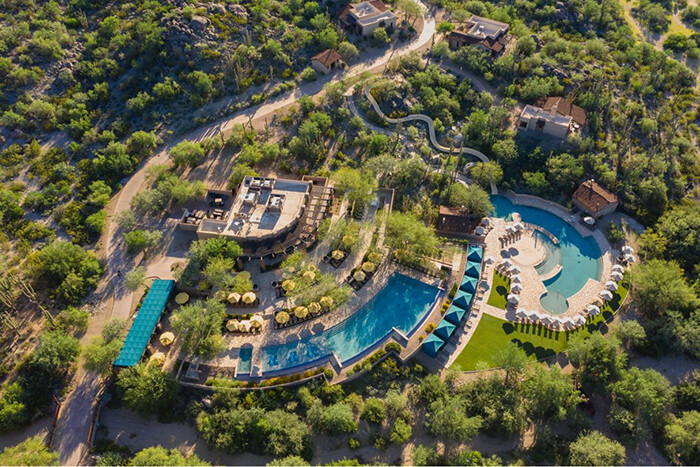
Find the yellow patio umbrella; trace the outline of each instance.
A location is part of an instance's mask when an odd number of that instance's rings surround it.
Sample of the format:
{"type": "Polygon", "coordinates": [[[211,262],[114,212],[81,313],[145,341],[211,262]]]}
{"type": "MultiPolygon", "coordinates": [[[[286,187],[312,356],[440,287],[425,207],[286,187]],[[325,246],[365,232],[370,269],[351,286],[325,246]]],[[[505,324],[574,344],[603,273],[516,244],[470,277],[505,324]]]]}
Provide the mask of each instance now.
{"type": "Polygon", "coordinates": [[[294,314],[297,318],[302,319],[303,319],[308,316],[309,312],[308,308],[304,306],[296,306],[294,310],[294,314]]]}
{"type": "Polygon", "coordinates": [[[376,267],[376,266],[373,262],[369,262],[369,261],[362,264],[362,270],[365,272],[370,273],[375,271],[376,267]]]}
{"type": "Polygon", "coordinates": [[[381,254],[377,252],[373,252],[369,253],[367,258],[369,262],[378,263],[381,259],[381,254]]]}
{"type": "Polygon", "coordinates": [[[227,296],[226,291],[222,290],[217,290],[215,293],[215,298],[220,301],[226,300],[227,296]]]}
{"type": "Polygon", "coordinates": [[[308,281],[310,282],[314,280],[316,276],[316,275],[313,271],[309,270],[308,270],[303,274],[303,278],[308,281]]]}
{"type": "Polygon", "coordinates": [[[333,259],[340,261],[345,255],[343,251],[339,250],[334,250],[331,255],[333,259]]]}
{"type": "Polygon", "coordinates": [[[182,292],[177,294],[175,298],[175,302],[179,305],[183,305],[187,303],[189,300],[189,296],[186,292],[182,292]]]}
{"type": "Polygon", "coordinates": [[[168,331],[161,334],[159,338],[160,343],[165,346],[171,345],[174,342],[175,336],[173,333],[168,331]]]}
{"type": "Polygon", "coordinates": [[[357,282],[361,282],[365,280],[366,279],[366,275],[363,271],[359,270],[353,274],[353,279],[357,281],[357,282]]]}
{"type": "Polygon", "coordinates": [[[284,324],[288,322],[290,318],[289,314],[285,311],[280,311],[275,315],[275,319],[277,323],[282,324],[284,324]]]}
{"type": "Polygon", "coordinates": [[[347,234],[349,235],[345,235],[342,239],[342,242],[344,245],[349,247],[353,245],[356,241],[355,237],[351,235],[347,234]]]}
{"type": "Polygon", "coordinates": [[[238,331],[239,320],[235,319],[230,319],[226,324],[227,331],[234,332],[238,331]]]}
{"type": "Polygon", "coordinates": [[[159,366],[164,364],[166,357],[164,353],[162,352],[157,352],[152,355],[151,355],[149,359],[149,363],[159,366]]]}
{"type": "Polygon", "coordinates": [[[321,308],[320,304],[316,302],[313,302],[308,305],[309,312],[314,313],[320,312],[321,308]]]}
{"type": "Polygon", "coordinates": [[[334,302],[332,298],[328,296],[323,296],[319,301],[320,305],[325,307],[330,308],[333,304],[334,302]]]}
{"type": "Polygon", "coordinates": [[[239,302],[241,298],[241,296],[239,293],[233,292],[228,295],[227,300],[229,303],[234,304],[239,302]]]}
{"type": "Polygon", "coordinates": [[[246,292],[242,297],[242,301],[247,304],[251,304],[255,302],[256,298],[256,297],[255,293],[251,292],[246,292]]]}
{"type": "Polygon", "coordinates": [[[242,321],[241,321],[238,326],[238,330],[241,332],[250,332],[251,326],[251,325],[250,321],[246,320],[242,321]]]}
{"type": "Polygon", "coordinates": [[[251,273],[248,271],[241,271],[236,275],[242,279],[250,279],[251,277],[251,273]]]}
{"type": "Polygon", "coordinates": [[[295,282],[292,279],[288,279],[284,281],[283,280],[282,287],[286,292],[290,292],[294,290],[296,286],[295,282]]]}
{"type": "Polygon", "coordinates": [[[264,321],[262,316],[258,314],[254,314],[250,319],[251,326],[254,328],[261,328],[263,324],[263,320],[264,321]]]}

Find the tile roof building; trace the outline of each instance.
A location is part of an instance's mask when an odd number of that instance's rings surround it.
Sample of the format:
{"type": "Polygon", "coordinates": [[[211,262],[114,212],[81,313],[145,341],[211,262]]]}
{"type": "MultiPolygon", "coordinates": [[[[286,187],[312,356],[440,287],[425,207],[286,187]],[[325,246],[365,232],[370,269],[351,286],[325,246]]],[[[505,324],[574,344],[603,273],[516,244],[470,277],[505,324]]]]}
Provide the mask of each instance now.
{"type": "Polygon", "coordinates": [[[512,37],[508,35],[509,25],[501,22],[478,16],[472,16],[468,21],[466,30],[458,30],[452,31],[448,39],[451,48],[456,49],[466,45],[478,47],[494,56],[502,54],[512,37]]]}
{"type": "Polygon", "coordinates": [[[389,10],[387,6],[380,0],[372,0],[348,4],[341,12],[339,16],[340,23],[346,28],[364,35],[369,35],[376,29],[380,27],[389,28],[396,27],[396,23],[397,19],[395,14],[389,10]]]}
{"type": "Polygon", "coordinates": [[[548,135],[562,139],[566,138],[572,124],[573,120],[571,116],[567,116],[561,115],[554,110],[546,111],[542,108],[531,105],[526,105],[523,109],[519,118],[518,129],[523,130],[540,132],[548,135]]]}
{"type": "Polygon", "coordinates": [[[614,212],[618,205],[618,197],[598,183],[593,178],[582,183],[573,194],[572,203],[582,211],[594,217],[600,217],[610,213],[614,212]]]}
{"type": "Polygon", "coordinates": [[[573,122],[583,127],[586,123],[586,113],[584,109],[573,104],[565,98],[559,97],[549,97],[540,106],[544,111],[549,112],[553,111],[562,116],[568,116],[572,118],[573,122]]]}
{"type": "Polygon", "coordinates": [[[436,224],[436,232],[441,234],[461,236],[466,235],[470,232],[471,217],[465,209],[457,209],[446,206],[440,206],[438,218],[436,224]]]}
{"type": "Polygon", "coordinates": [[[341,57],[335,50],[331,49],[327,49],[311,58],[311,65],[315,70],[325,74],[340,66],[342,62],[341,57]]]}

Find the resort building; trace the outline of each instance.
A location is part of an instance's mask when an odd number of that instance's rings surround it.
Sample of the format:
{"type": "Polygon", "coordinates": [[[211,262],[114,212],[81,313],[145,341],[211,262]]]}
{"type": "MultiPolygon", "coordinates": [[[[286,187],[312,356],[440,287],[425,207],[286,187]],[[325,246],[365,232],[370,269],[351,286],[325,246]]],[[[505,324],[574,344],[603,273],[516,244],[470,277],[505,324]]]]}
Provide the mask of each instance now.
{"type": "Polygon", "coordinates": [[[573,203],[577,208],[591,216],[597,218],[611,213],[615,211],[618,205],[618,197],[598,183],[593,178],[581,184],[574,193],[572,199],[573,203]]]}
{"type": "Polygon", "coordinates": [[[572,125],[573,120],[571,116],[566,116],[558,114],[556,109],[546,111],[542,108],[531,105],[526,105],[521,113],[519,118],[518,129],[523,130],[540,132],[557,138],[564,139],[568,133],[572,125]]]}
{"type": "Polygon", "coordinates": [[[470,217],[468,213],[465,209],[457,209],[446,206],[439,206],[439,213],[435,229],[437,234],[442,235],[463,236],[467,235],[470,230],[470,217]]]}
{"type": "Polygon", "coordinates": [[[312,68],[321,73],[326,74],[340,67],[342,63],[341,56],[334,50],[328,49],[311,58],[311,64],[312,68]]]}
{"type": "Polygon", "coordinates": [[[389,28],[395,28],[397,19],[396,15],[388,9],[381,0],[373,0],[348,4],[341,12],[339,16],[340,23],[348,30],[364,35],[369,35],[376,29],[380,27],[389,28]]]}
{"type": "Polygon", "coordinates": [[[300,180],[294,180],[247,176],[241,183],[234,196],[225,191],[209,190],[206,195],[206,204],[199,209],[194,208],[186,209],[179,223],[180,230],[195,232],[200,239],[223,236],[240,244],[247,256],[260,257],[276,251],[280,254],[304,244],[307,246],[315,240],[315,232],[321,220],[327,215],[332,199],[332,188],[327,185],[327,179],[322,177],[305,177],[300,180]]]}
{"type": "Polygon", "coordinates": [[[586,124],[587,118],[585,110],[573,104],[565,98],[559,97],[549,97],[539,106],[546,112],[554,112],[558,115],[572,118],[572,126],[574,130],[578,130],[586,124]]]}
{"type": "Polygon", "coordinates": [[[451,48],[456,49],[466,46],[472,46],[477,47],[491,54],[491,56],[497,56],[503,53],[512,37],[508,34],[509,25],[505,23],[478,16],[472,16],[468,21],[465,30],[455,30],[451,32],[448,40],[451,48]]]}

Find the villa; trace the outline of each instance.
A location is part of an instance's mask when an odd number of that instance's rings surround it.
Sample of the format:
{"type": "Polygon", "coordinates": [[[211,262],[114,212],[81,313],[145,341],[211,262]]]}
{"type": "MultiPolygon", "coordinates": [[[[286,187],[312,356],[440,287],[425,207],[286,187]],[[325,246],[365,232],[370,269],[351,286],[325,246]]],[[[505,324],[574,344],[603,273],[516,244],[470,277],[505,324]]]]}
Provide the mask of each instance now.
{"type": "Polygon", "coordinates": [[[387,6],[380,0],[373,0],[349,4],[340,12],[339,19],[341,25],[350,31],[359,33],[364,36],[371,34],[376,29],[380,27],[389,28],[393,28],[396,26],[397,18],[395,14],[389,10],[387,6]]]}
{"type": "Polygon", "coordinates": [[[561,97],[549,97],[539,106],[546,112],[554,112],[558,115],[572,118],[572,125],[575,130],[582,128],[586,124],[587,116],[585,110],[577,106],[566,99],[561,97]]]}
{"type": "Polygon", "coordinates": [[[493,57],[501,55],[509,44],[511,37],[508,33],[509,25],[505,23],[478,16],[473,16],[468,20],[466,29],[452,31],[448,39],[451,49],[457,49],[465,46],[473,46],[481,49],[487,52],[493,57]]]}
{"type": "Polygon", "coordinates": [[[573,194],[572,202],[577,208],[595,218],[609,214],[615,211],[618,205],[618,197],[598,183],[593,178],[581,184],[573,194]]]}
{"type": "Polygon", "coordinates": [[[330,73],[331,71],[340,67],[342,63],[341,57],[335,50],[327,49],[311,58],[311,65],[315,70],[324,74],[330,73]]]}
{"type": "Polygon", "coordinates": [[[534,131],[543,133],[557,138],[564,139],[570,130],[573,120],[571,116],[567,116],[557,113],[556,108],[546,111],[542,108],[531,105],[526,105],[523,109],[519,118],[518,129],[528,131],[534,131]]]}

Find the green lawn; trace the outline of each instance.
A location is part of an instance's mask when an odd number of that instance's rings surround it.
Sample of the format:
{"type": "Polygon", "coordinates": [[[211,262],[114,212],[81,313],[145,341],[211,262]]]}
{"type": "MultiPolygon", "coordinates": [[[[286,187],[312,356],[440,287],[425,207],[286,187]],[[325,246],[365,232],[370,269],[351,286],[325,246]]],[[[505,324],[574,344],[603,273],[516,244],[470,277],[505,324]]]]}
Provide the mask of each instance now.
{"type": "Polygon", "coordinates": [[[606,326],[600,326],[604,321],[612,316],[614,310],[618,309],[627,293],[627,284],[620,284],[618,291],[614,293],[613,298],[610,302],[606,302],[601,309],[601,315],[590,317],[586,325],[571,331],[552,331],[541,325],[514,323],[486,314],[482,316],[475,332],[465,347],[450,368],[459,371],[469,371],[496,367],[494,356],[512,341],[522,348],[532,360],[549,357],[567,349],[569,339],[578,334],[588,335],[595,330],[600,328],[602,332],[606,332],[606,326]]]}
{"type": "Polygon", "coordinates": [[[491,291],[487,303],[500,309],[506,309],[507,299],[510,292],[510,278],[495,270],[493,277],[491,291]]]}

